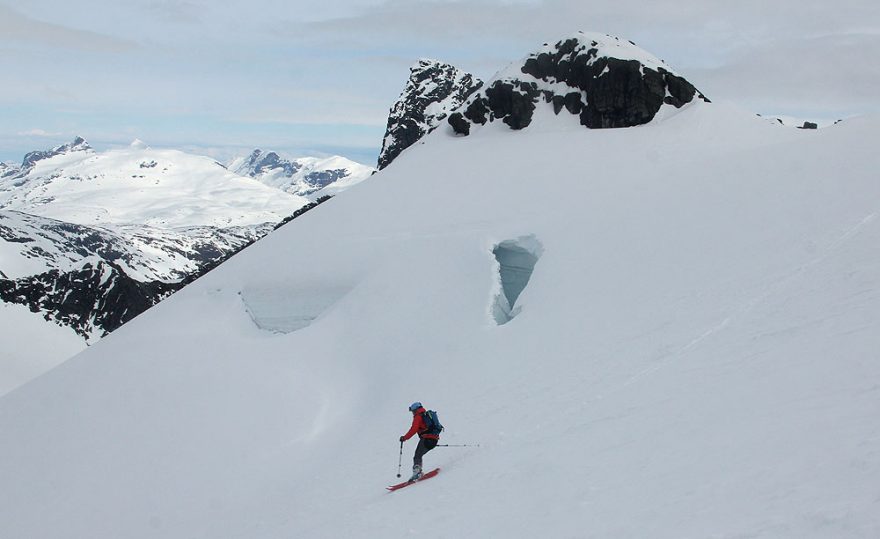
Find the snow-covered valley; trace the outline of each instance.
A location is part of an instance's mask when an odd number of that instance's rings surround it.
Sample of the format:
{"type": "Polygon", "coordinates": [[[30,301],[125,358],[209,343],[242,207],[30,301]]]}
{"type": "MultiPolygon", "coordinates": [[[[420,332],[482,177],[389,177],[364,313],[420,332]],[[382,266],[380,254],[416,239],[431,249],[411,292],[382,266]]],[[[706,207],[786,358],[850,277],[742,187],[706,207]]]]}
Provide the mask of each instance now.
{"type": "MultiPolygon", "coordinates": [[[[490,113],[464,137],[445,124],[404,152],[377,176],[273,233],[61,366],[0,399],[0,477],[10,488],[0,490],[0,521],[9,537],[874,537],[880,534],[880,362],[880,218],[878,118],[857,118],[816,131],[777,126],[727,103],[660,104],[653,122],[622,129],[586,129],[574,109],[556,110],[551,102],[535,101],[527,126],[514,130],[490,113]],[[390,494],[383,487],[396,481],[398,438],[409,426],[408,404],[417,399],[439,412],[445,426],[442,443],[481,445],[473,448],[437,448],[425,456],[426,466],[443,469],[436,478],[390,494]]],[[[472,98],[496,105],[489,91],[472,98]]]]}

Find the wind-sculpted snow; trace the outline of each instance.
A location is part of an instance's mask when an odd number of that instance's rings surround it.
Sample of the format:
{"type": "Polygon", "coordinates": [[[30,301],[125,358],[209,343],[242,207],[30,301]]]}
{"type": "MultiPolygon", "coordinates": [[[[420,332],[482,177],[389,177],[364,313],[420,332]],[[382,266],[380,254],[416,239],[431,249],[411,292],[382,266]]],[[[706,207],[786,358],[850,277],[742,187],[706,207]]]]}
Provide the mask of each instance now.
{"type": "Polygon", "coordinates": [[[440,124],[450,113],[464,103],[467,98],[481,87],[483,83],[471,74],[462,71],[451,65],[434,60],[420,59],[410,70],[410,76],[402,93],[391,109],[381,152],[378,161],[378,168],[382,169],[389,165],[398,155],[440,124]]]}
{"type": "Polygon", "coordinates": [[[499,119],[513,129],[522,129],[530,125],[536,106],[552,106],[555,115],[565,111],[578,117],[581,125],[590,128],[632,127],[650,122],[665,104],[679,109],[696,97],[706,100],[687,80],[676,74],[661,61],[630,43],[608,35],[578,33],[572,37],[544,47],[513,67],[502,72],[481,91],[470,98],[461,110],[451,115],[447,121],[457,134],[469,135],[473,124],[482,125],[499,119]]]}
{"type": "Polygon", "coordinates": [[[324,283],[309,283],[308,285],[295,288],[289,288],[282,285],[272,285],[246,288],[241,291],[241,298],[246,310],[256,326],[260,329],[275,333],[288,333],[302,329],[308,326],[350,291],[350,287],[343,285],[335,285],[324,283]]]}

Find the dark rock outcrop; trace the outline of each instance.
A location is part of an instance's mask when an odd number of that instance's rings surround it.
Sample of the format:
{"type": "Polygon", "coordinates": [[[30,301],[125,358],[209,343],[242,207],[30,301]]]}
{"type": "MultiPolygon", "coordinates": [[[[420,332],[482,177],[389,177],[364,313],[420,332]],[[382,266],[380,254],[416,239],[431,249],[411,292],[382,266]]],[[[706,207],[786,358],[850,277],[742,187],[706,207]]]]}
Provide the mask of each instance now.
{"type": "Polygon", "coordinates": [[[276,230],[321,204],[333,198],[332,196],[321,196],[314,202],[309,203],[297,210],[291,215],[285,218],[274,226],[274,230],[276,230]]]}
{"type": "Polygon", "coordinates": [[[142,282],[129,277],[121,267],[110,262],[100,261],[96,263],[87,263],[77,270],[65,272],[53,270],[40,274],[13,280],[0,278],[0,298],[5,302],[25,305],[33,312],[42,314],[45,319],[70,327],[84,338],[99,337],[108,334],[147,309],[182,286],[180,283],[142,282]]]}
{"type": "Polygon", "coordinates": [[[403,151],[416,142],[447,118],[448,114],[461,105],[472,94],[482,86],[482,81],[448,64],[432,60],[423,59],[411,68],[409,79],[404,90],[390,112],[382,148],[378,161],[378,169],[385,168],[403,151]]]}
{"type": "Polygon", "coordinates": [[[457,134],[469,134],[471,124],[484,124],[488,121],[501,120],[513,129],[522,129],[530,124],[535,108],[541,100],[552,105],[554,113],[559,114],[563,111],[579,116],[580,123],[589,128],[631,127],[647,123],[653,119],[663,105],[679,108],[697,98],[708,101],[690,82],[666,68],[632,44],[621,43],[617,38],[606,36],[603,43],[580,34],[529,56],[519,68],[517,73],[510,72],[470,98],[463,113],[452,114],[448,123],[457,134]]]}
{"type": "Polygon", "coordinates": [[[117,231],[80,225],[13,211],[0,211],[0,241],[17,250],[20,256],[46,269],[30,275],[12,277],[0,272],[0,301],[20,304],[56,323],[69,326],[88,340],[106,335],[159,301],[205,273],[271,230],[271,224],[229,228],[199,227],[177,232],[165,232],[147,227],[130,226],[117,231]]]}

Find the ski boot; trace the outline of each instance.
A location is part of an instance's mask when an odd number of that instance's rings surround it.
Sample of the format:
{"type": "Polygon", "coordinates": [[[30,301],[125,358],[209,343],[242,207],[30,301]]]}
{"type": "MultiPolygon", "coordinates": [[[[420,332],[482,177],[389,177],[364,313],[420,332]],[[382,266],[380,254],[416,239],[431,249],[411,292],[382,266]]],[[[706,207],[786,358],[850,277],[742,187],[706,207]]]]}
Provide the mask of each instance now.
{"type": "Polygon", "coordinates": [[[413,466],[413,473],[412,477],[407,481],[411,482],[414,482],[418,480],[422,477],[422,466],[417,464],[413,466]]]}

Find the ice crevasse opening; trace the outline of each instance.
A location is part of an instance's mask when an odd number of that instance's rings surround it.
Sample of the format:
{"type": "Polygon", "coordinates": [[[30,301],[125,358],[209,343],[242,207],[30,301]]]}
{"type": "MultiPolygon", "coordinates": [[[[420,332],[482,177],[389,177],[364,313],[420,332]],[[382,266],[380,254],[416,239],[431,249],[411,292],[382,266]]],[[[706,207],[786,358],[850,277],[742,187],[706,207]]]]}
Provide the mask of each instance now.
{"type": "Polygon", "coordinates": [[[493,318],[498,325],[505,324],[514,318],[521,311],[521,307],[516,304],[517,300],[529,282],[536,264],[543,252],[543,246],[534,235],[520,237],[514,240],[506,240],[496,244],[492,251],[498,266],[498,273],[499,289],[494,297],[491,310],[493,318]]]}
{"type": "Polygon", "coordinates": [[[331,284],[311,284],[295,287],[281,285],[244,288],[240,293],[241,298],[247,312],[256,326],[260,329],[274,333],[288,333],[302,329],[310,325],[320,316],[328,310],[351,290],[350,286],[331,284]]]}

